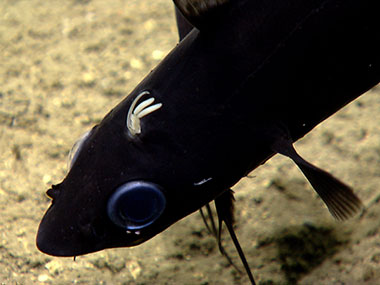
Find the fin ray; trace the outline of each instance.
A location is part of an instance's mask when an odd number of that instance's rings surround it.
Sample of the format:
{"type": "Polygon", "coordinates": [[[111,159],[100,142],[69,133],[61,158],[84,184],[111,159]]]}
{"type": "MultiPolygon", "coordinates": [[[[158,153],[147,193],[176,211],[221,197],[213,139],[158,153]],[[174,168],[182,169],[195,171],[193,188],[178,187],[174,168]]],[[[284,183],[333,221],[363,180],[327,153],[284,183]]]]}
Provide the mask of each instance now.
{"type": "Polygon", "coordinates": [[[219,7],[223,6],[232,0],[174,0],[175,5],[188,22],[199,29],[202,29],[203,23],[206,22],[207,18],[216,11],[219,7]]]}
{"type": "Polygon", "coordinates": [[[273,144],[273,149],[277,152],[290,158],[294,161],[324,202],[332,215],[339,220],[345,220],[352,216],[363,208],[363,206],[359,198],[354,193],[351,187],[342,182],[329,173],[315,166],[308,162],[299,155],[294,148],[290,139],[281,138],[277,142],[273,144]]]}
{"type": "Polygon", "coordinates": [[[222,227],[222,220],[221,220],[218,215],[218,228],[217,230],[215,222],[214,220],[212,211],[209,203],[205,205],[205,207],[207,211],[208,217],[211,223],[211,225],[208,223],[205,215],[203,212],[202,208],[199,209],[201,216],[206,227],[209,233],[213,235],[217,241],[219,250],[222,255],[226,258],[230,265],[231,265],[240,273],[242,272],[236,266],[233,262],[228,254],[225,250],[223,246],[221,241],[222,227]]]}
{"type": "Polygon", "coordinates": [[[234,216],[233,217],[234,207],[234,202],[235,200],[233,194],[234,192],[230,189],[223,193],[215,199],[215,204],[218,216],[219,222],[219,235],[218,242],[220,241],[221,229],[222,222],[224,222],[230,234],[230,236],[233,242],[245,269],[251,283],[251,284],[255,285],[256,284],[254,280],[253,276],[248,263],[233,228],[234,216]]]}

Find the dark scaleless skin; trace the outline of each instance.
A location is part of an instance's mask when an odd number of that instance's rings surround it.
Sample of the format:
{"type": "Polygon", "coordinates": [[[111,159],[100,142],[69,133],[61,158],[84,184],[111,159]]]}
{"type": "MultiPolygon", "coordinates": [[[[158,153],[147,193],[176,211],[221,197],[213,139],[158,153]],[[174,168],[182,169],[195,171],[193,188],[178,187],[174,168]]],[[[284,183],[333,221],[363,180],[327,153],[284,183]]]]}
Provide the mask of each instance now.
{"type": "Polygon", "coordinates": [[[133,92],[112,110],[85,140],[74,164],[66,178],[48,193],[54,200],[40,223],[37,239],[38,248],[49,255],[74,256],[93,252],[108,248],[133,246],[148,240],[179,220],[213,200],[258,166],[278,152],[288,155],[300,166],[318,193],[329,193],[325,201],[331,211],[340,210],[344,218],[357,210],[361,204],[347,186],[338,183],[338,190],[319,185],[317,177],[332,179],[310,166],[292,152],[292,143],[303,136],[328,117],[375,85],[380,81],[380,21],[378,21],[379,1],[332,0],[328,1],[234,0],[193,22],[200,29],[193,29],[178,45],[136,88],[133,92]],[[112,223],[106,214],[107,201],[117,188],[128,181],[147,181],[161,185],[166,199],[166,209],[156,221],[136,234],[130,233],[112,223]],[[126,125],[127,115],[133,101],[142,91],[147,91],[162,107],[141,119],[141,133],[133,136],[126,125]]]}

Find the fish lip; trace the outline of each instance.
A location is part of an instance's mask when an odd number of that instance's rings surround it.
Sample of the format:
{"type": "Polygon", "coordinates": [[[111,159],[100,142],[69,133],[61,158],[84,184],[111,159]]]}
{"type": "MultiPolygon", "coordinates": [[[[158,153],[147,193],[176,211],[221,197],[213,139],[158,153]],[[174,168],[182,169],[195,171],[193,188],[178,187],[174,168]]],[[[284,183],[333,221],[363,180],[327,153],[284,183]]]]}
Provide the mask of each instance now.
{"type": "Polygon", "coordinates": [[[86,253],[81,253],[69,252],[65,250],[61,250],[56,248],[54,249],[50,247],[46,247],[46,243],[39,238],[37,238],[36,245],[39,250],[43,253],[51,256],[60,257],[72,257],[85,254],[86,253]]]}
{"type": "Polygon", "coordinates": [[[46,212],[40,223],[37,233],[36,240],[36,245],[39,250],[44,253],[52,256],[67,257],[71,257],[75,256],[82,255],[100,250],[104,248],[101,243],[94,244],[93,242],[88,242],[86,243],[81,241],[81,236],[77,228],[72,227],[66,231],[72,231],[72,234],[68,235],[67,234],[68,238],[64,238],[64,235],[58,234],[64,230],[56,225],[57,221],[50,219],[50,214],[54,208],[56,204],[52,204],[46,212]],[[47,229],[51,229],[48,232],[47,229]]]}
{"type": "Polygon", "coordinates": [[[67,257],[78,255],[80,255],[81,254],[76,254],[76,252],[65,249],[60,248],[55,246],[46,238],[46,234],[42,231],[40,230],[41,226],[37,233],[36,244],[37,248],[42,252],[48,255],[54,256],[67,257]]]}
{"type": "Polygon", "coordinates": [[[50,216],[54,211],[56,204],[52,204],[46,212],[40,223],[36,237],[36,246],[41,252],[51,256],[64,257],[71,257],[83,255],[99,251],[107,248],[120,247],[128,247],[143,243],[143,239],[135,241],[135,236],[129,235],[132,239],[128,241],[128,235],[124,235],[123,231],[115,227],[105,227],[105,235],[99,235],[93,232],[92,226],[83,233],[83,226],[77,224],[65,227],[57,220],[50,216]],[[117,236],[116,240],[112,237],[117,236]]]}
{"type": "Polygon", "coordinates": [[[43,221],[42,221],[39,227],[37,234],[36,241],[36,245],[39,250],[44,253],[52,256],[56,256],[67,257],[79,255],[83,254],[81,251],[70,249],[57,244],[57,240],[51,239],[52,235],[44,230],[43,225],[43,221]]]}
{"type": "Polygon", "coordinates": [[[44,253],[51,256],[64,257],[72,257],[76,256],[83,255],[94,252],[104,249],[101,244],[97,245],[90,243],[85,244],[84,246],[78,247],[74,245],[75,243],[84,245],[82,243],[71,241],[61,242],[53,238],[55,236],[45,231],[40,227],[37,234],[36,241],[36,245],[39,250],[44,253]]]}

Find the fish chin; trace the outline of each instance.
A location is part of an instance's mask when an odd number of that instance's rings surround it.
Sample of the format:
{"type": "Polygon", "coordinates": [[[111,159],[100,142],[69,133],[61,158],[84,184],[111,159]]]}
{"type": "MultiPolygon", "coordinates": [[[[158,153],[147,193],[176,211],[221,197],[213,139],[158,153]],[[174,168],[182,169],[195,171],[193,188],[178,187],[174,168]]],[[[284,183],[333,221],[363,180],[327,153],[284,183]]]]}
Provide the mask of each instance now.
{"type": "Polygon", "coordinates": [[[54,215],[50,215],[55,205],[52,205],[45,215],[40,224],[37,235],[36,243],[39,250],[49,255],[66,257],[82,255],[88,253],[100,250],[104,248],[100,243],[95,244],[88,240],[84,240],[85,236],[73,226],[66,228],[60,223],[54,219],[50,218],[54,215]]]}
{"type": "Polygon", "coordinates": [[[64,218],[68,215],[60,215],[56,213],[61,209],[56,208],[57,204],[52,204],[48,210],[42,220],[39,227],[36,240],[36,244],[39,250],[44,253],[52,256],[69,257],[83,255],[99,251],[107,248],[130,247],[141,244],[155,235],[157,231],[128,231],[115,226],[105,217],[99,216],[95,219],[87,220],[77,215],[77,220],[68,219],[64,218]]]}

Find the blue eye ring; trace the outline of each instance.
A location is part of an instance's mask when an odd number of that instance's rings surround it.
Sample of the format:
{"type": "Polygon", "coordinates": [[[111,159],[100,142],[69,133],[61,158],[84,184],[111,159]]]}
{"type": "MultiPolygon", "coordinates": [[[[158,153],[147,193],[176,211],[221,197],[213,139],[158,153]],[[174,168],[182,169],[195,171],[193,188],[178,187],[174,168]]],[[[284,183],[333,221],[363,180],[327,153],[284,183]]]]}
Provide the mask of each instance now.
{"type": "Polygon", "coordinates": [[[107,214],[111,221],[117,226],[129,231],[133,231],[140,230],[150,225],[160,217],[166,206],[166,199],[161,189],[161,187],[153,183],[142,181],[130,181],[118,187],[108,200],[107,207],[107,214]]]}

